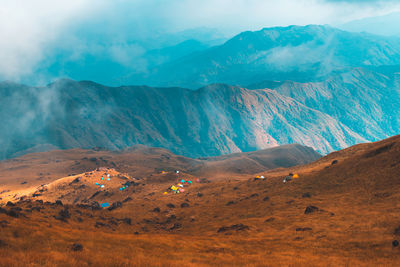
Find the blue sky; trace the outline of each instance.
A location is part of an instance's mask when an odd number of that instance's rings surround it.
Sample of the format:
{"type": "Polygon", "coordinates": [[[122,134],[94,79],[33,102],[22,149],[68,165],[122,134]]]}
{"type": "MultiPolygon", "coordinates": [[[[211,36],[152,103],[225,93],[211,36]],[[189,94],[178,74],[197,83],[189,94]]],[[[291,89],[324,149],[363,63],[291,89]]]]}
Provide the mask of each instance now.
{"type": "Polygon", "coordinates": [[[340,25],[353,20],[400,11],[400,1],[378,1],[368,0],[364,1],[336,0],[282,0],[278,1],[258,0],[128,0],[22,0],[1,0],[0,5],[0,71],[0,79],[18,80],[22,76],[31,74],[37,66],[38,62],[42,62],[50,49],[55,49],[66,45],[74,48],[74,52],[70,57],[79,56],[80,52],[88,48],[95,49],[96,45],[110,39],[118,41],[122,46],[126,43],[132,46],[127,50],[131,53],[140,53],[147,48],[133,42],[147,40],[148,44],[156,42],[157,38],[163,34],[182,31],[193,28],[205,27],[218,29],[221,35],[228,37],[245,30],[256,30],[264,27],[289,25],[322,24],[340,25]]]}

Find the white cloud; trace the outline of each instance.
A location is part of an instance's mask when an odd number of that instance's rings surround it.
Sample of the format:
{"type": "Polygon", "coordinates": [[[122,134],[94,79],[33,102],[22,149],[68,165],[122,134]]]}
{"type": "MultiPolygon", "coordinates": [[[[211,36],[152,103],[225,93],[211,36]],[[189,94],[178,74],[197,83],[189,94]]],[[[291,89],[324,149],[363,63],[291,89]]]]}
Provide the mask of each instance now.
{"type": "Polygon", "coordinates": [[[4,79],[17,79],[22,75],[30,73],[37,62],[41,60],[43,55],[46,44],[54,40],[59,37],[65,27],[69,25],[91,6],[91,1],[87,0],[71,0],[67,1],[37,0],[33,1],[27,0],[2,0],[0,4],[0,77],[4,79]]]}
{"type": "Polygon", "coordinates": [[[127,54],[137,50],[131,43],[135,39],[144,39],[164,31],[174,32],[196,27],[210,27],[220,29],[230,34],[235,34],[245,30],[256,30],[264,27],[280,25],[330,24],[337,25],[350,20],[389,13],[400,10],[398,1],[304,0],[181,0],[115,0],[111,1],[103,0],[0,0],[0,79],[8,79],[17,80],[22,76],[30,74],[46,55],[46,49],[69,46],[78,48],[71,57],[79,57],[82,51],[96,46],[96,42],[103,41],[96,38],[99,34],[118,44],[127,44],[122,47],[114,47],[111,51],[115,59],[125,65],[130,65],[126,60],[138,55],[131,56],[127,54]],[[86,33],[92,36],[82,41],[76,33],[82,30],[86,33]]]}

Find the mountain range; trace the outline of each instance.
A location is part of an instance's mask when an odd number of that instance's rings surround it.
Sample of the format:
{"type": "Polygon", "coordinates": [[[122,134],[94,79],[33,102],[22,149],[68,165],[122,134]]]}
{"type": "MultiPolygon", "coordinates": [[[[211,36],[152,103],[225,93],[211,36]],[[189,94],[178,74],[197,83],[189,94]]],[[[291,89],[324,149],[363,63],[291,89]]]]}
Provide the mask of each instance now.
{"type": "Polygon", "coordinates": [[[300,82],[323,81],[335,73],[357,67],[370,68],[376,66],[400,64],[400,38],[379,36],[366,33],[354,33],[341,30],[325,25],[309,25],[307,26],[296,26],[265,28],[259,31],[249,31],[241,33],[221,45],[187,55],[176,60],[162,64],[150,70],[147,75],[136,76],[132,78],[137,82],[154,86],[181,86],[194,89],[212,83],[226,83],[236,85],[244,85],[266,80],[292,80],[300,82]]]}
{"type": "Polygon", "coordinates": [[[238,152],[246,152],[286,144],[296,143],[311,147],[320,153],[324,154],[362,142],[379,140],[398,134],[400,130],[400,39],[393,37],[384,37],[363,33],[350,33],[327,26],[310,25],[305,27],[296,26],[267,28],[260,31],[241,33],[223,44],[202,50],[203,45],[195,41],[188,41],[174,47],[149,51],[155,62],[160,55],[169,56],[170,63],[163,63],[149,72],[147,77],[132,77],[134,81],[163,86],[159,87],[141,86],[129,86],[109,87],[90,81],[76,81],[68,79],[60,79],[46,86],[36,87],[10,82],[0,82],[0,117],[4,127],[0,134],[0,159],[9,158],[32,152],[45,151],[51,149],[86,148],[101,147],[113,150],[121,150],[137,144],[166,148],[177,154],[192,157],[207,157],[238,152]],[[194,47],[200,51],[193,52],[194,47]]]}

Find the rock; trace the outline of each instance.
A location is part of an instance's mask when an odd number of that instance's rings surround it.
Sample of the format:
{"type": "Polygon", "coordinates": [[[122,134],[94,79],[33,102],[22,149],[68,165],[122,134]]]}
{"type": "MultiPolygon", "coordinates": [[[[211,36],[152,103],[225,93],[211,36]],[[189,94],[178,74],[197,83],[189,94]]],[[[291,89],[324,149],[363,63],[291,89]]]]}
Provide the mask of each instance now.
{"type": "Polygon", "coordinates": [[[169,230],[175,230],[180,228],[183,226],[179,223],[175,223],[169,230]]]}
{"type": "Polygon", "coordinates": [[[118,208],[122,207],[122,202],[117,201],[119,202],[115,202],[107,209],[110,211],[111,211],[118,208]]]}
{"type": "Polygon", "coordinates": [[[190,205],[187,203],[185,202],[181,204],[181,208],[189,207],[190,205]]]}
{"type": "Polygon", "coordinates": [[[90,204],[92,205],[90,206],[92,210],[100,210],[101,208],[100,204],[96,201],[94,201],[90,204]]]}
{"type": "Polygon", "coordinates": [[[338,160],[333,160],[331,163],[331,165],[334,165],[338,163],[338,160]]]}
{"type": "Polygon", "coordinates": [[[175,208],[175,205],[171,203],[167,203],[169,204],[165,205],[169,208],[175,208]]]}
{"type": "Polygon", "coordinates": [[[197,197],[202,197],[204,195],[202,193],[198,192],[197,195],[197,197]]]}
{"type": "Polygon", "coordinates": [[[74,243],[72,246],[72,250],[75,251],[82,251],[83,249],[83,245],[82,245],[79,243],[74,243]]]}
{"type": "Polygon", "coordinates": [[[132,198],[130,197],[128,197],[122,201],[124,203],[132,200],[132,198]]]}
{"type": "Polygon", "coordinates": [[[122,221],[127,224],[130,225],[131,225],[131,218],[123,218],[122,221]]]}
{"type": "Polygon", "coordinates": [[[0,239],[0,248],[6,247],[7,245],[7,244],[4,240],[0,239]]]}
{"type": "Polygon", "coordinates": [[[13,202],[9,201],[8,201],[6,205],[6,206],[10,207],[14,207],[15,205],[13,202]]]}
{"type": "Polygon", "coordinates": [[[309,227],[305,227],[303,228],[296,228],[296,231],[310,231],[313,229],[309,227]]]}
{"type": "Polygon", "coordinates": [[[304,213],[307,214],[313,213],[320,210],[318,209],[320,208],[313,206],[307,206],[304,213]]]}
{"type": "Polygon", "coordinates": [[[263,201],[268,201],[270,198],[267,196],[263,198],[263,201]]]}
{"type": "Polygon", "coordinates": [[[219,228],[217,232],[220,233],[230,231],[239,231],[248,230],[250,229],[249,226],[242,224],[236,224],[234,225],[228,226],[224,226],[220,228],[219,228]]]}
{"type": "Polygon", "coordinates": [[[311,194],[307,192],[307,193],[302,194],[302,198],[311,198],[311,194]]]}
{"type": "Polygon", "coordinates": [[[9,222],[5,220],[1,220],[3,221],[0,221],[0,227],[4,228],[8,226],[9,222]]]}
{"type": "Polygon", "coordinates": [[[24,181],[20,183],[22,184],[20,185],[27,184],[27,181],[24,181]]]}
{"type": "Polygon", "coordinates": [[[112,227],[110,225],[100,222],[97,221],[95,225],[96,228],[103,227],[112,227]]]}
{"type": "Polygon", "coordinates": [[[400,235],[400,226],[398,226],[394,231],[394,235],[400,235]]]}
{"type": "Polygon", "coordinates": [[[160,212],[160,208],[158,207],[157,207],[153,209],[153,212],[155,212],[159,213],[160,212]]]}
{"type": "Polygon", "coordinates": [[[95,197],[102,192],[100,191],[98,191],[94,193],[89,199],[91,199],[95,197]]]}
{"type": "Polygon", "coordinates": [[[77,221],[79,222],[83,222],[83,219],[81,217],[77,217],[77,221]]]}
{"type": "Polygon", "coordinates": [[[238,190],[239,188],[235,186],[234,188],[233,186],[233,190],[238,190]]]}
{"type": "Polygon", "coordinates": [[[137,232],[134,232],[135,235],[139,235],[139,232],[135,231],[137,232]]]}
{"type": "Polygon", "coordinates": [[[65,209],[60,210],[59,214],[56,216],[54,217],[58,220],[60,220],[66,222],[68,218],[69,219],[70,218],[70,214],[68,208],[63,208],[65,209]]]}
{"type": "Polygon", "coordinates": [[[229,206],[235,204],[235,202],[234,201],[230,201],[226,203],[226,206],[229,206]]]}
{"type": "Polygon", "coordinates": [[[10,210],[6,213],[6,214],[11,217],[18,218],[19,218],[20,213],[19,212],[18,210],[12,209],[10,210]]]}
{"type": "Polygon", "coordinates": [[[259,194],[255,193],[249,196],[249,198],[251,198],[259,196],[259,194]]]}
{"type": "Polygon", "coordinates": [[[55,204],[58,205],[63,206],[63,204],[61,200],[56,200],[55,204]]]}
{"type": "Polygon", "coordinates": [[[397,240],[393,240],[392,242],[392,246],[395,247],[399,246],[399,241],[397,240]]]}
{"type": "Polygon", "coordinates": [[[267,219],[263,222],[271,222],[275,220],[275,218],[273,217],[271,217],[267,219]]]}

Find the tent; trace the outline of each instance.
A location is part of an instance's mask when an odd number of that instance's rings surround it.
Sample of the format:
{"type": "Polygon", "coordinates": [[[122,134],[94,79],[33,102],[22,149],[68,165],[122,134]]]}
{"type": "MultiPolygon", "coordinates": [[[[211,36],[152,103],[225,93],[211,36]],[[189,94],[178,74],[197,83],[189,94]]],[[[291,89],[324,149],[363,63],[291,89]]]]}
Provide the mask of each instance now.
{"type": "Polygon", "coordinates": [[[166,195],[169,193],[167,192],[162,193],[165,195],[166,195]]]}
{"type": "Polygon", "coordinates": [[[109,203],[107,202],[105,203],[101,203],[100,205],[102,208],[109,207],[109,203]]]}
{"type": "Polygon", "coordinates": [[[293,177],[293,179],[295,179],[299,178],[299,175],[298,174],[294,174],[293,177]]]}
{"type": "Polygon", "coordinates": [[[102,183],[100,186],[100,188],[104,188],[105,187],[102,183]]]}
{"type": "Polygon", "coordinates": [[[179,182],[184,183],[185,183],[185,180],[183,179],[179,182]]]}

